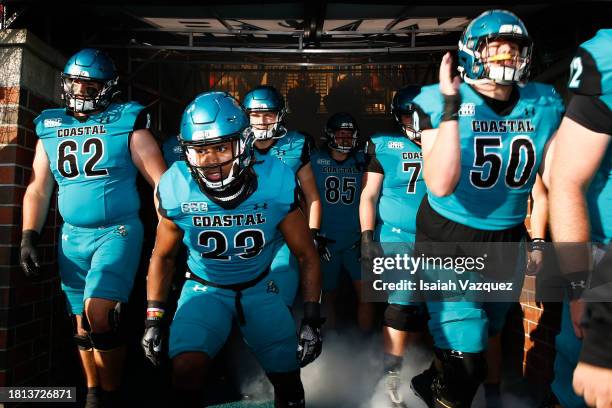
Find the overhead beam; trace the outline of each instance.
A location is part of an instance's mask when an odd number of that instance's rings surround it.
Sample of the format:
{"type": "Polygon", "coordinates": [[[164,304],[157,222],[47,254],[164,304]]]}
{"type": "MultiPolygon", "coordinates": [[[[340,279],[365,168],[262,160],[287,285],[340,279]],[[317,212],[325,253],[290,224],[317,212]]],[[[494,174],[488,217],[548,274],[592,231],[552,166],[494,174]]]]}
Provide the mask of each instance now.
{"type": "Polygon", "coordinates": [[[189,46],[167,45],[151,45],[129,44],[125,45],[105,44],[96,44],[95,47],[114,49],[127,49],[160,50],[192,51],[213,52],[234,53],[281,54],[303,54],[301,55],[332,54],[385,54],[408,53],[455,50],[457,46],[456,44],[441,46],[396,47],[362,48],[327,49],[307,48],[303,49],[293,48],[289,49],[275,48],[237,47],[189,46]]]}

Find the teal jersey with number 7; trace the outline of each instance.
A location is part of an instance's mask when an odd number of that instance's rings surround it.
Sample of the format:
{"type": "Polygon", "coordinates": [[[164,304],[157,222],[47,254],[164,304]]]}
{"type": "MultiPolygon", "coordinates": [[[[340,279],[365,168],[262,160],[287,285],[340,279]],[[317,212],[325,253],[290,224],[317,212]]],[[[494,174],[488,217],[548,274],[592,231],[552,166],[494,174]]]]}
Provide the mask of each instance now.
{"type": "Polygon", "coordinates": [[[366,146],[366,152],[369,157],[366,171],[372,171],[372,162],[377,161],[384,175],[382,186],[380,193],[377,214],[377,224],[381,226],[386,225],[397,232],[416,234],[416,214],[423,197],[426,192],[426,187],[422,173],[422,153],[420,147],[401,134],[375,134],[366,146]]]}

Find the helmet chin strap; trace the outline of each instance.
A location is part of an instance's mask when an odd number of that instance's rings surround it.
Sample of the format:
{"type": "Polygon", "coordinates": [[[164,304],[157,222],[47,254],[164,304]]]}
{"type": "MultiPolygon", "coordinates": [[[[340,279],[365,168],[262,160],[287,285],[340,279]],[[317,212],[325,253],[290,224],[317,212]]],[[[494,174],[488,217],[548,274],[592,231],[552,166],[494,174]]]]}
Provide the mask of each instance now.
{"type": "Polygon", "coordinates": [[[267,129],[260,129],[252,128],[253,134],[256,141],[264,141],[276,139],[279,139],[285,136],[287,132],[286,128],[278,122],[276,122],[271,128],[267,129]]]}

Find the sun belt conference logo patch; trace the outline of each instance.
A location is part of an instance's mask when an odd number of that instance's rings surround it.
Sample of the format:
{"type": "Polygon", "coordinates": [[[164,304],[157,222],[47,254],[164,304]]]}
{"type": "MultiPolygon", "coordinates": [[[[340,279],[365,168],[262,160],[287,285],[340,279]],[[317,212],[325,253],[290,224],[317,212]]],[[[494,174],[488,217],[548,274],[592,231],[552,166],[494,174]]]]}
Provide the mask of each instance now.
{"type": "Polygon", "coordinates": [[[459,116],[474,116],[475,114],[475,104],[473,103],[464,103],[460,105],[459,113],[458,111],[459,116]]]}
{"type": "Polygon", "coordinates": [[[51,118],[49,119],[45,119],[43,122],[43,126],[47,128],[60,127],[62,124],[62,119],[60,118],[51,118]]]}
{"type": "Polygon", "coordinates": [[[278,294],[279,292],[279,290],[277,286],[274,281],[275,280],[270,280],[267,285],[267,293],[271,293],[278,294]]]}

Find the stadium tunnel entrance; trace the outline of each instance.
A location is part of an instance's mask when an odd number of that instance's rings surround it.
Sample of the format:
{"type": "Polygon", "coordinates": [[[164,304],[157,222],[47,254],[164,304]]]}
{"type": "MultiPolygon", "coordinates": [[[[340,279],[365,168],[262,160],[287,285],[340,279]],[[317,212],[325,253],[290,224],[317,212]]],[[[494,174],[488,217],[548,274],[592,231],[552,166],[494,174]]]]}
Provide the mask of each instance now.
{"type": "MultiPolygon", "coordinates": [[[[83,384],[57,274],[56,251],[61,219],[53,199],[43,236],[45,272],[41,278],[32,282],[23,277],[18,263],[22,198],[29,179],[35,141],[32,121],[43,109],[60,105],[59,74],[67,57],[83,47],[103,48],[113,58],[119,70],[122,98],[145,104],[152,116],[152,127],[160,142],[176,136],[184,107],[199,93],[211,89],[227,91],[239,100],[254,86],[268,84],[280,90],[288,104],[287,126],[307,134],[319,146],[324,124],[330,114],[344,110],[356,116],[363,138],[396,127],[390,115],[390,103],[396,90],[405,85],[423,86],[437,81],[439,61],[446,51],[455,51],[460,33],[471,19],[492,6],[488,1],[421,1],[409,2],[284,2],[268,1],[258,4],[242,1],[208,2],[203,6],[181,1],[137,3],[109,1],[43,4],[32,1],[0,1],[0,271],[0,386],[83,384]]],[[[566,95],[567,67],[577,45],[609,22],[610,6],[604,2],[569,1],[560,6],[556,2],[504,1],[494,3],[519,15],[525,22],[536,45],[531,78],[553,84],[562,95],[566,95]]],[[[504,334],[505,353],[513,378],[548,386],[552,377],[554,337],[559,328],[560,307],[535,302],[535,279],[526,279],[523,301],[508,319],[504,334]]],[[[139,344],[143,328],[146,270],[154,239],[156,223],[148,186],[140,179],[145,240],[141,264],[127,318],[130,326],[126,387],[131,387],[134,406],[163,406],[159,397],[168,387],[168,365],[156,372],[144,359],[139,344]]],[[[222,404],[242,399],[244,394],[227,367],[242,364],[232,350],[242,347],[233,343],[217,362],[219,374],[211,381],[211,404],[222,404]]],[[[354,301],[350,290],[342,291],[347,306],[354,301]]],[[[259,402],[247,400],[235,404],[258,406],[259,402]]],[[[341,406],[328,401],[317,406],[341,406]]]]}

